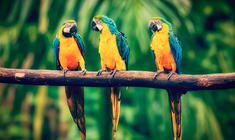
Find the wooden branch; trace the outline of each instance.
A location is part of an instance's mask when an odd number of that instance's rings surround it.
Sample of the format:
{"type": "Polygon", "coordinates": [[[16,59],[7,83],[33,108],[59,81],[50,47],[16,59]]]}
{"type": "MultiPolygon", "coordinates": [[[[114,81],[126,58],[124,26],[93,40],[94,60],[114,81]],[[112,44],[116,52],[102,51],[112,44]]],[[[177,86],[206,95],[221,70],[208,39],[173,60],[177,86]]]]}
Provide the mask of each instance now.
{"type": "Polygon", "coordinates": [[[114,78],[112,78],[109,72],[103,72],[101,76],[96,76],[97,72],[87,72],[84,76],[78,71],[68,71],[64,77],[63,71],[47,70],[40,70],[18,69],[14,69],[0,68],[0,82],[3,83],[21,84],[36,85],[45,85],[62,86],[67,85],[80,86],[101,87],[120,86],[143,87],[158,88],[167,89],[171,88],[175,89],[194,90],[211,90],[222,89],[235,88],[235,72],[231,73],[212,74],[200,75],[186,75],[184,74],[180,75],[174,74],[168,81],[167,78],[168,75],[163,73],[159,74],[156,79],[153,79],[155,72],[139,71],[123,71],[117,72],[114,78]]]}

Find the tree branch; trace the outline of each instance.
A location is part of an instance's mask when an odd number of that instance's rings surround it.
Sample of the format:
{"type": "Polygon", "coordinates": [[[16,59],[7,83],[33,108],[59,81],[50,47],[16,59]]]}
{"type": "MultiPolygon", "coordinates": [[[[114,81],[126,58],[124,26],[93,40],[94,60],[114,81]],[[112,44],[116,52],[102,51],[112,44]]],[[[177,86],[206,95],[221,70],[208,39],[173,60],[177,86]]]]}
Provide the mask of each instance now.
{"type": "Polygon", "coordinates": [[[211,90],[222,89],[235,88],[235,72],[231,73],[212,74],[200,75],[187,75],[183,74],[181,75],[173,74],[169,81],[167,78],[168,75],[163,73],[159,74],[156,79],[153,79],[155,72],[139,71],[123,71],[117,72],[113,79],[109,72],[105,72],[100,76],[96,76],[97,72],[88,72],[83,76],[81,72],[73,71],[68,71],[64,77],[63,71],[47,70],[40,70],[18,69],[14,69],[0,68],[0,82],[3,83],[21,84],[36,85],[45,85],[62,86],[66,85],[79,86],[102,87],[119,86],[144,87],[156,88],[169,89],[169,88],[185,90],[211,90]]]}

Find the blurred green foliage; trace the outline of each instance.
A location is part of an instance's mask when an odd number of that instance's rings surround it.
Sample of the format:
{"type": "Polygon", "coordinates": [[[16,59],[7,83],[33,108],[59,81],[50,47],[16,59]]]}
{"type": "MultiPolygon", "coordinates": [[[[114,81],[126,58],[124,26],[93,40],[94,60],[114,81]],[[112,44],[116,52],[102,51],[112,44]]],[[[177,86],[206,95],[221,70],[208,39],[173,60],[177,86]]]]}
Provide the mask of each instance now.
{"type": "MultiPolygon", "coordinates": [[[[77,19],[79,33],[83,38],[86,49],[85,58],[87,71],[96,71],[100,69],[98,49],[99,34],[90,30],[90,21],[94,15],[106,15],[114,19],[120,31],[126,34],[131,52],[129,70],[157,71],[151,56],[149,44],[151,34],[148,30],[147,25],[150,18],[154,16],[159,16],[163,17],[172,23],[173,29],[181,42],[183,49],[183,57],[182,72],[188,74],[199,74],[233,72],[235,68],[235,40],[235,22],[233,1],[213,0],[173,0],[169,1],[133,0],[87,0],[81,1],[71,0],[67,1],[61,0],[0,0],[0,66],[10,68],[51,69],[55,69],[55,61],[52,53],[52,41],[59,27],[65,19],[77,19]]],[[[56,87],[0,84],[0,139],[80,139],[80,134],[73,122],[66,103],[64,91],[64,87],[56,87]]],[[[183,139],[199,139],[212,140],[233,139],[235,135],[235,94],[233,89],[229,90],[188,92],[182,99],[183,119],[183,139]]],[[[172,137],[168,98],[165,90],[146,88],[139,88],[129,87],[127,91],[123,90],[120,118],[120,123],[118,130],[117,139],[123,140],[156,139],[171,139],[172,137]]],[[[87,139],[106,139],[111,129],[110,101],[104,88],[94,88],[86,87],[85,92],[85,111],[87,119],[87,139]]]]}

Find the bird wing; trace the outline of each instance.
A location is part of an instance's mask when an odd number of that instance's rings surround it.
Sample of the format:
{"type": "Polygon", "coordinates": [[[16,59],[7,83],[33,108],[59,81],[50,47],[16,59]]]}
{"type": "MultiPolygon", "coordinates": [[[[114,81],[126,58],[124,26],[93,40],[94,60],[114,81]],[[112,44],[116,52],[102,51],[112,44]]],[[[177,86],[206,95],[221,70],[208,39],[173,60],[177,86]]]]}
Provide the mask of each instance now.
{"type": "Polygon", "coordinates": [[[180,68],[180,67],[182,60],[182,49],[178,39],[173,33],[170,33],[169,36],[169,40],[171,51],[172,54],[176,63],[177,68],[176,72],[180,74],[181,73],[180,68]]]}
{"type": "Polygon", "coordinates": [[[85,49],[84,44],[79,34],[75,33],[76,34],[73,34],[76,42],[78,45],[80,51],[83,57],[84,57],[85,49]]]}
{"type": "Polygon", "coordinates": [[[120,32],[116,33],[116,40],[119,52],[120,55],[125,62],[126,66],[126,70],[128,70],[129,53],[130,51],[128,47],[127,41],[125,35],[124,37],[124,33],[120,32]]]}
{"type": "Polygon", "coordinates": [[[57,70],[61,70],[61,66],[59,60],[59,39],[56,37],[53,41],[53,52],[56,62],[56,66],[57,70]]]}

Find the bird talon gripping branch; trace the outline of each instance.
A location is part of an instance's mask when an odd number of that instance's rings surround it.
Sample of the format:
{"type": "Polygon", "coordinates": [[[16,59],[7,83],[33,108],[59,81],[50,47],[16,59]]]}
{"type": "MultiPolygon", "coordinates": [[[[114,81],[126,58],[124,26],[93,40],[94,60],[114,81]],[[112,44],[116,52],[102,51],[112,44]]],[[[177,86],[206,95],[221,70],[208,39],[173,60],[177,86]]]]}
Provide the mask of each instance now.
{"type": "Polygon", "coordinates": [[[110,75],[112,76],[113,79],[115,75],[118,71],[119,70],[115,69],[111,72],[110,71],[110,75]]]}
{"type": "Polygon", "coordinates": [[[86,69],[82,69],[81,74],[84,75],[86,74],[87,70],[86,69]]]}
{"type": "Polygon", "coordinates": [[[66,69],[61,70],[63,71],[64,75],[65,78],[66,73],[70,70],[66,69]]]}
{"type": "Polygon", "coordinates": [[[104,69],[102,69],[98,71],[96,75],[96,76],[100,76],[100,75],[107,70],[104,69]]]}
{"type": "Polygon", "coordinates": [[[173,76],[171,75],[178,74],[176,72],[172,71],[168,74],[167,80],[168,80],[173,76]]]}
{"type": "Polygon", "coordinates": [[[165,72],[162,70],[158,70],[154,76],[153,80],[154,79],[156,79],[156,77],[160,74],[165,72]]]}

